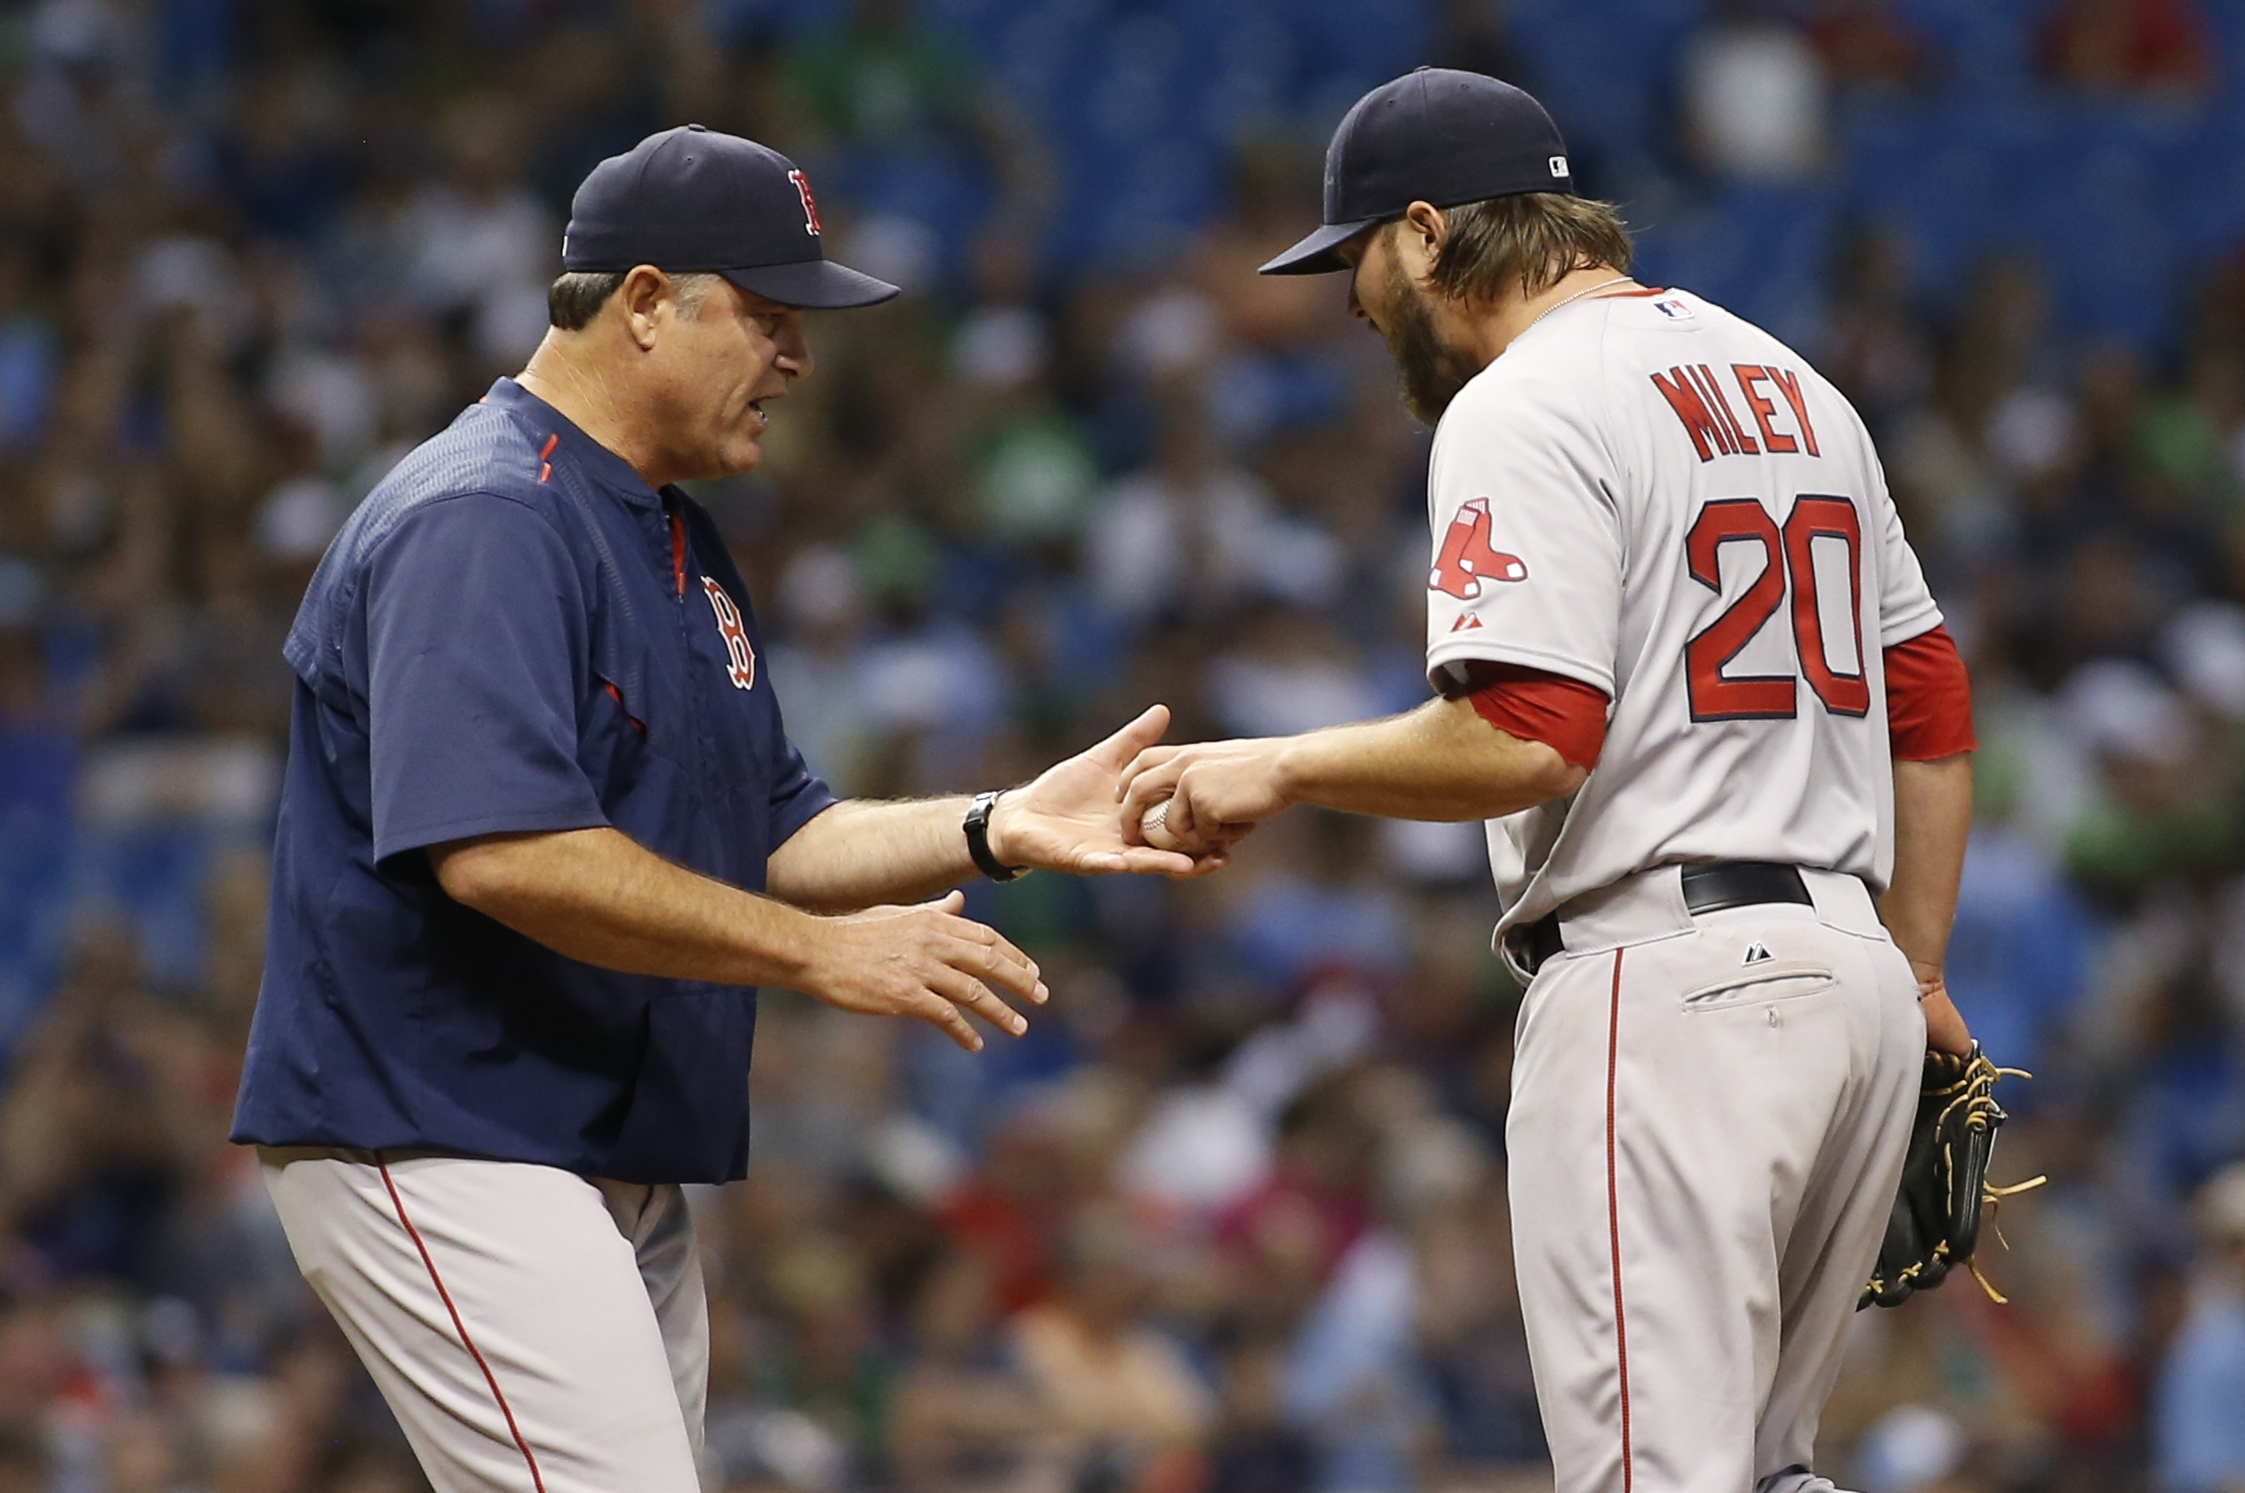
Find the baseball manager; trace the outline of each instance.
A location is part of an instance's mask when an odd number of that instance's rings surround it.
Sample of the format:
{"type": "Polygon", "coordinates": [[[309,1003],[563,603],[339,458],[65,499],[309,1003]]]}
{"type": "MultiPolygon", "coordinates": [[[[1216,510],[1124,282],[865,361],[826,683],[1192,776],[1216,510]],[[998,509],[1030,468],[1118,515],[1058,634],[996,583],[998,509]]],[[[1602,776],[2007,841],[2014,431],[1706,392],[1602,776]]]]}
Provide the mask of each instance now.
{"type": "Polygon", "coordinates": [[[359,507],[323,559],[285,647],[297,678],[266,967],[233,1132],[255,1145],[298,1263],[363,1358],[440,1493],[695,1493],[707,1367],[707,1308],[682,1183],[737,1179],[746,1165],[753,986],[787,986],[849,1011],[917,1016],[979,1049],[968,1013],[1015,1035],[1026,1023],[1008,1002],[1045,999],[1035,964],[941,893],[979,871],[1003,880],[1023,868],[1192,874],[1217,862],[1122,843],[1114,804],[1117,771],[1167,725],[1159,706],[1095,749],[1009,794],[908,803],[839,803],[787,740],[741,576],[706,513],[673,484],[748,471],[779,400],[813,367],[801,313],[885,301],[896,288],[825,260],[816,205],[804,173],[762,145],[686,125],[598,165],[576,194],[546,339],[528,365],[406,458],[359,507]]]}

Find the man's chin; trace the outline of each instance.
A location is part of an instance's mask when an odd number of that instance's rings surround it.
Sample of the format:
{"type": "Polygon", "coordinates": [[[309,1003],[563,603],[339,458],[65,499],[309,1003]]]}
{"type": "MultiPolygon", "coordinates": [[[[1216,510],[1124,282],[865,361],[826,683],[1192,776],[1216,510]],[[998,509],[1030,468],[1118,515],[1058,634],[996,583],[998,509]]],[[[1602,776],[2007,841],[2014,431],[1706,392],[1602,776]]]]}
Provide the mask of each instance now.
{"type": "Polygon", "coordinates": [[[1431,339],[1423,331],[1414,337],[1400,329],[1398,334],[1385,337],[1398,372],[1400,392],[1407,411],[1415,420],[1431,429],[1437,424],[1455,397],[1473,375],[1473,370],[1458,365],[1431,344],[1431,339]]]}
{"type": "Polygon", "coordinates": [[[1422,370],[1403,369],[1401,373],[1401,393],[1406,410],[1415,421],[1431,429],[1437,426],[1450,404],[1462,389],[1465,381],[1447,374],[1432,374],[1422,370]]]}
{"type": "Polygon", "coordinates": [[[761,461],[763,454],[760,435],[743,435],[725,443],[710,454],[707,470],[701,480],[717,480],[744,475],[754,469],[761,461]]]}
{"type": "Polygon", "coordinates": [[[1406,380],[1401,389],[1402,400],[1407,414],[1417,423],[1429,429],[1436,428],[1449,402],[1446,398],[1437,402],[1421,396],[1413,390],[1406,380]]]}

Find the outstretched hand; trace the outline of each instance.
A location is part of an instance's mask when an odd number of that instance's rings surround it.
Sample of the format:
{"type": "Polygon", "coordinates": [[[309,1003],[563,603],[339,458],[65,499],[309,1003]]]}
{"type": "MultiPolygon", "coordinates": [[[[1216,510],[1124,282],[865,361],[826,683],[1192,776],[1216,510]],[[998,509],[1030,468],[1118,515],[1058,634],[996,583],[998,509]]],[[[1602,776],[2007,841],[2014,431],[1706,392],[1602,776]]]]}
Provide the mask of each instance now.
{"type": "Polygon", "coordinates": [[[880,906],[820,921],[796,988],[831,1006],[865,1014],[911,1016],[934,1025],[971,1053],[981,1051],[985,1041],[965,1018],[970,1013],[1017,1038],[1027,1031],[1027,1020],[1003,998],[1009,996],[1040,1005],[1050,997],[1036,963],[994,929],[961,916],[965,897],[955,890],[940,899],[914,906],[880,906]]]}
{"type": "Polygon", "coordinates": [[[1124,768],[1158,740],[1170,723],[1168,708],[1156,705],[1098,745],[1052,766],[1027,786],[1007,792],[994,808],[990,823],[991,852],[1004,864],[1086,875],[1132,872],[1188,879],[1222,868],[1228,856],[1221,846],[1196,854],[1159,850],[1125,836],[1117,785],[1124,768]]]}

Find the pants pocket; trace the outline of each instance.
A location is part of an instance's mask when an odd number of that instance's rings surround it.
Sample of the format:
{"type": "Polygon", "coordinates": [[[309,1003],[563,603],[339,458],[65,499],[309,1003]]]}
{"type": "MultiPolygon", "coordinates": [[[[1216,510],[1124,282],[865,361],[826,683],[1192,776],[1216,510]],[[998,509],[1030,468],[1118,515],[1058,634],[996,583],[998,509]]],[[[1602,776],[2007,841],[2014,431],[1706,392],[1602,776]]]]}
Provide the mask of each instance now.
{"type": "Polygon", "coordinates": [[[1813,996],[1835,988],[1838,979],[1830,967],[1797,961],[1769,961],[1686,992],[1681,1001],[1686,1012],[1723,1009],[1743,1004],[1764,1004],[1813,996]]]}

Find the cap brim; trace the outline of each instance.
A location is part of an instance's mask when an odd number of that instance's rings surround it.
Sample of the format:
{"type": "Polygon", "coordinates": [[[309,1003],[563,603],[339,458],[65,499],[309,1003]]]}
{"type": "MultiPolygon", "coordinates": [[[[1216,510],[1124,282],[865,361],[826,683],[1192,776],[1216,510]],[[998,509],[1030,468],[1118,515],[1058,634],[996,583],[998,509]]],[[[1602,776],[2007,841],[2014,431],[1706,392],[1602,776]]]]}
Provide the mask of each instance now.
{"type": "Polygon", "coordinates": [[[737,286],[781,304],[806,309],[841,309],[868,306],[889,300],[900,293],[900,287],[824,259],[718,272],[737,286]]]}
{"type": "Polygon", "coordinates": [[[1335,252],[1339,246],[1369,227],[1384,220],[1376,217],[1345,223],[1324,225],[1260,267],[1257,273],[1266,275],[1330,273],[1347,269],[1349,265],[1335,252]]]}

